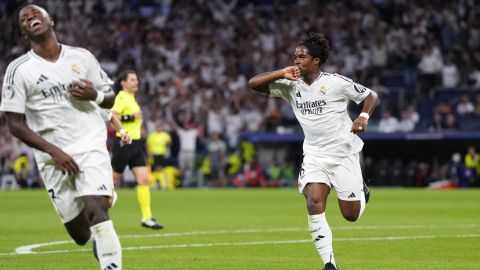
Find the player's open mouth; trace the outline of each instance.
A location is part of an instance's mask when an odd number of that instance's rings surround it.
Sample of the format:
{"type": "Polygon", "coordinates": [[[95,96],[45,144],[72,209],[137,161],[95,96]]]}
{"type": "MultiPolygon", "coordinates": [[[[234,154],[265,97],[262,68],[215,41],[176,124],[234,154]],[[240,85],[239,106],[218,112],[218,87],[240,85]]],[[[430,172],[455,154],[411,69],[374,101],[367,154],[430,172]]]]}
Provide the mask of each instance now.
{"type": "Polygon", "coordinates": [[[41,25],[41,21],[37,19],[33,20],[30,24],[30,26],[33,30],[34,29],[39,26],[41,25]]]}

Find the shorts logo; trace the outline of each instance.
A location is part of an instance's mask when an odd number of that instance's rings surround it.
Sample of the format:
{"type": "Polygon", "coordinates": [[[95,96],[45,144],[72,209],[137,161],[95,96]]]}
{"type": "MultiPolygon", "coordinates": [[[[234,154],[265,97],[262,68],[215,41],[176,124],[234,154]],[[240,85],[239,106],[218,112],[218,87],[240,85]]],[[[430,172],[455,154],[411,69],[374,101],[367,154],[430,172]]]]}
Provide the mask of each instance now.
{"type": "Polygon", "coordinates": [[[102,184],[99,188],[96,189],[100,191],[103,190],[107,190],[106,186],[102,184]]]}
{"type": "Polygon", "coordinates": [[[347,197],[350,198],[355,198],[356,197],[354,193],[353,192],[347,197]]]}
{"type": "Polygon", "coordinates": [[[6,88],[4,88],[3,93],[3,98],[7,100],[9,100],[13,98],[15,94],[14,90],[13,89],[12,85],[6,85],[6,88]]]}

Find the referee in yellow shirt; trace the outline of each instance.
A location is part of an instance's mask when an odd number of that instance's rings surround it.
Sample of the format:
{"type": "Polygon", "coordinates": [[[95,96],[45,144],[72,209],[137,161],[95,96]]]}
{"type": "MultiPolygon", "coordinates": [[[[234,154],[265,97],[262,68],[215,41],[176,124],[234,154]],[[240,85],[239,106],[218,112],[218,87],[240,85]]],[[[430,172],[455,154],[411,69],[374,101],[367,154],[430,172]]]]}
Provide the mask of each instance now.
{"type": "Polygon", "coordinates": [[[141,109],[136,100],[135,95],[138,90],[138,79],[135,71],[131,70],[125,70],[120,74],[119,79],[122,89],[115,98],[115,103],[111,110],[121,121],[123,127],[132,140],[131,144],[121,145],[121,136],[118,132],[112,150],[112,158],[113,178],[114,182],[118,184],[126,166],[128,165],[134,175],[137,182],[137,196],[142,216],[141,226],[154,229],[163,229],[162,225],[158,224],[152,215],[151,208],[151,204],[150,191],[148,179],[148,172],[146,164],[146,154],[141,140],[141,130],[143,117],[141,109]]]}

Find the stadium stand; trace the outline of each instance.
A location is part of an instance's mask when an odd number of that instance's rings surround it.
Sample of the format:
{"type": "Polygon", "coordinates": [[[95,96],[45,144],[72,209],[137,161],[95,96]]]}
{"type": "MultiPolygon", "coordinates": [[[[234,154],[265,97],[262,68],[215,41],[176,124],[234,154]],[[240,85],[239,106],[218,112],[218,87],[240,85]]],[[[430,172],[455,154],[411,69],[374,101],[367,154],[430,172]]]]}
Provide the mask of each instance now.
{"type": "MultiPolygon", "coordinates": [[[[112,78],[116,78],[118,71],[126,67],[136,68],[141,80],[141,94],[137,96],[146,117],[145,134],[154,130],[155,122],[162,120],[167,123],[175,121],[185,128],[196,128],[199,132],[197,147],[197,169],[206,155],[209,135],[213,132],[220,132],[231,151],[238,148],[240,132],[248,133],[247,138],[254,138],[256,133],[267,131],[280,141],[302,139],[291,111],[282,103],[253,96],[246,83],[252,74],[291,64],[290,47],[299,35],[311,29],[322,29],[331,42],[332,56],[323,70],[343,74],[379,92],[382,102],[371,120],[369,132],[376,132],[383,111],[390,110],[398,120],[409,107],[409,116],[416,115],[413,132],[426,133],[475,131],[480,129],[480,14],[477,1],[304,1],[300,0],[274,1],[223,0],[219,1],[163,1],[149,0],[75,1],[33,1],[44,5],[58,22],[55,26],[60,42],[87,48],[94,53],[112,78]],[[457,107],[463,96],[467,96],[474,106],[471,112],[459,113],[457,107]],[[240,127],[235,129],[226,128],[233,118],[240,127]]],[[[415,185],[439,179],[440,165],[435,162],[449,163],[446,157],[456,152],[466,153],[467,144],[477,144],[480,137],[477,133],[473,135],[437,160],[435,154],[419,162],[394,158],[374,163],[372,171],[379,185],[415,185]],[[417,174],[429,174],[426,180],[417,174]]],[[[28,50],[28,45],[18,32],[15,10],[21,1],[1,1],[0,6],[0,81],[8,63],[28,50]]],[[[6,175],[20,153],[26,153],[32,158],[31,151],[7,133],[4,117],[0,115],[0,175],[6,175]]],[[[396,137],[383,137],[394,142],[404,140],[405,134],[394,132],[396,137]]],[[[376,133],[364,135],[368,146],[377,142],[367,136],[383,136],[376,133]]],[[[38,174],[32,172],[29,182],[38,183],[38,174]]],[[[259,159],[265,170],[271,165],[259,159]]],[[[352,115],[359,113],[352,107],[352,115]]],[[[173,133],[174,129],[165,127],[173,133]]]]}

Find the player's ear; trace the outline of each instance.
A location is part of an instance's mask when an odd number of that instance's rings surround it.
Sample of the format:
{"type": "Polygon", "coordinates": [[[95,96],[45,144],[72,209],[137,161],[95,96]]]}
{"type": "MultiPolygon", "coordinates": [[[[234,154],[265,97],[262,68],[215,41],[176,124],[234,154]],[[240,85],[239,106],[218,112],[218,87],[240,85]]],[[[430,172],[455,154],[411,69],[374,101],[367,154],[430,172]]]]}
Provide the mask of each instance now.
{"type": "Polygon", "coordinates": [[[52,18],[50,16],[49,19],[49,23],[53,28],[55,24],[52,18]]]}
{"type": "Polygon", "coordinates": [[[318,64],[320,67],[320,60],[321,59],[317,58],[312,59],[314,60],[314,64],[318,64]]]}

